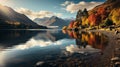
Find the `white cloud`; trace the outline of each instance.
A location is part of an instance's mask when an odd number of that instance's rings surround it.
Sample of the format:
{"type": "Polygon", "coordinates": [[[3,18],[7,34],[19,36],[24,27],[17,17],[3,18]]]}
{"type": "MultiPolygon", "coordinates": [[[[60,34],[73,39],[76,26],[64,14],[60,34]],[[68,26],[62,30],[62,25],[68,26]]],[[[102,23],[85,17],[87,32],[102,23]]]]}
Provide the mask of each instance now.
{"type": "Polygon", "coordinates": [[[28,16],[29,18],[33,19],[38,18],[42,18],[47,17],[56,16],[61,17],[62,15],[62,13],[55,13],[50,11],[46,11],[42,10],[38,12],[33,11],[25,8],[18,8],[20,9],[16,9],[16,11],[22,14],[24,14],[28,16]]]}
{"type": "Polygon", "coordinates": [[[78,3],[70,2],[71,1],[67,1],[63,3],[62,6],[65,6],[65,10],[71,13],[74,13],[78,11],[79,9],[84,10],[82,9],[87,8],[89,10],[98,5],[104,3],[102,2],[88,2],[82,1],[78,3]]]}
{"type": "Polygon", "coordinates": [[[66,51],[70,52],[71,53],[89,53],[100,52],[100,50],[99,49],[95,49],[88,45],[87,44],[86,48],[78,48],[78,47],[74,45],[70,45],[66,47],[66,51]]]}
{"type": "Polygon", "coordinates": [[[66,1],[62,4],[60,5],[62,6],[66,6],[72,3],[73,2],[67,1],[66,1]]]}

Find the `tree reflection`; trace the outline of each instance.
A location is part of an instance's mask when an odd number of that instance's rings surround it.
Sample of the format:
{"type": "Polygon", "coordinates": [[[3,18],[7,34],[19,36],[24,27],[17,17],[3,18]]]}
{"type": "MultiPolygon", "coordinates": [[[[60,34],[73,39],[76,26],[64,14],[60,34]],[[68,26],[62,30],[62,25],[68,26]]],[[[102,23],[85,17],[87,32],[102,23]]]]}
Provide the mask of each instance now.
{"type": "Polygon", "coordinates": [[[51,55],[52,59],[53,60],[49,60],[47,56],[46,59],[44,62],[44,63],[41,64],[41,62],[42,61],[37,62],[36,64],[40,63],[40,64],[35,66],[38,67],[102,67],[103,65],[103,67],[106,65],[102,62],[100,62],[104,59],[101,59],[101,55],[102,56],[105,54],[101,54],[101,50],[102,52],[106,47],[108,44],[108,37],[105,35],[99,32],[85,32],[80,31],[74,32],[76,31],[71,31],[67,30],[69,31],[63,31],[64,34],[68,34],[71,38],[75,39],[76,45],[67,45],[65,51],[63,51],[63,53],[56,52],[59,53],[55,55],[55,53],[53,57],[51,55]],[[99,64],[99,63],[103,63],[104,64],[99,64]],[[77,44],[77,48],[76,46],[77,44]],[[68,47],[68,51],[67,49],[68,47]]]}
{"type": "Polygon", "coordinates": [[[90,32],[80,31],[74,32],[76,31],[66,31],[70,37],[75,39],[76,41],[76,45],[80,48],[86,48],[87,45],[91,46],[92,48],[104,50],[105,48],[108,44],[108,37],[105,35],[99,32],[90,32]]]}

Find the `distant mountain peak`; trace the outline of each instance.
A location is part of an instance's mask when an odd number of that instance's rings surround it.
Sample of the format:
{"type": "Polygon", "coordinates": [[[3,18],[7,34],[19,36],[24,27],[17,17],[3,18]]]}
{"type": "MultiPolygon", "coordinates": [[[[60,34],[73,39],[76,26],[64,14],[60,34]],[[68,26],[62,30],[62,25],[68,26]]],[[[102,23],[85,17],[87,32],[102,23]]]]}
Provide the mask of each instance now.
{"type": "Polygon", "coordinates": [[[45,19],[47,18],[38,18],[34,19],[35,22],[40,25],[49,26],[59,26],[59,28],[61,28],[66,25],[68,25],[71,20],[72,19],[63,19],[56,16],[52,16],[52,17],[45,19]]]}
{"type": "Polygon", "coordinates": [[[52,16],[52,18],[57,18],[57,16],[52,16]]]}
{"type": "Polygon", "coordinates": [[[56,16],[52,16],[51,19],[60,19],[56,16]]]}

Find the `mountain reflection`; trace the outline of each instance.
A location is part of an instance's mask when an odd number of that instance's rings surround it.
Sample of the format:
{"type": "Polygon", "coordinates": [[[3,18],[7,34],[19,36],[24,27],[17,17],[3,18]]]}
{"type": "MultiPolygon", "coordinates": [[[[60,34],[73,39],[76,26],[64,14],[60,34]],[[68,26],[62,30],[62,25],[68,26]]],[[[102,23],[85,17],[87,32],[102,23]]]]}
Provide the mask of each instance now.
{"type": "MultiPolygon", "coordinates": [[[[45,42],[43,41],[52,41],[53,42],[66,37],[66,38],[69,37],[63,34],[61,33],[63,32],[59,32],[59,35],[56,30],[34,30],[36,31],[32,30],[3,30],[1,31],[0,32],[0,36],[1,34],[0,41],[0,48],[4,48],[4,49],[8,47],[10,47],[21,44],[29,42],[32,43],[33,41],[37,41],[35,42],[40,41],[38,43],[42,42],[41,41],[45,42]]],[[[43,45],[44,47],[44,44],[43,45]]]]}
{"type": "Polygon", "coordinates": [[[73,39],[69,39],[69,36],[68,35],[64,35],[62,32],[57,30],[58,31],[53,30],[55,31],[51,30],[37,31],[25,30],[27,31],[6,31],[2,32],[2,36],[1,40],[5,40],[3,41],[5,42],[1,41],[0,44],[0,48],[3,47],[5,47],[1,49],[4,49],[0,51],[0,57],[3,59],[0,59],[1,63],[0,61],[0,66],[1,67],[1,65],[8,65],[4,67],[19,67],[18,65],[22,65],[20,67],[34,67],[32,66],[36,63],[35,62],[42,60],[40,61],[46,61],[57,60],[57,59],[60,55],[62,51],[63,47],[64,47],[69,44],[73,44],[75,43],[73,39]],[[18,35],[16,37],[16,34],[20,34],[18,35]],[[21,63],[26,63],[24,64],[21,63]],[[28,63],[30,64],[27,64],[28,63]]]}
{"type": "Polygon", "coordinates": [[[68,35],[73,38],[75,39],[77,47],[80,48],[86,48],[87,46],[91,46],[92,48],[99,49],[103,51],[108,44],[108,40],[109,40],[107,36],[99,32],[91,32],[77,31],[78,32],[72,31],[67,31],[68,35]]]}
{"type": "Polygon", "coordinates": [[[15,45],[17,45],[21,43],[25,43],[27,41],[32,37],[38,34],[38,33],[42,33],[44,31],[36,31],[22,30],[4,30],[0,31],[0,37],[1,35],[0,40],[0,46],[5,47],[11,47],[15,45]]]}
{"type": "Polygon", "coordinates": [[[62,31],[49,30],[45,31],[46,30],[33,31],[29,30],[27,31],[5,31],[1,32],[0,45],[0,47],[6,47],[2,49],[7,49],[5,50],[1,50],[0,53],[0,57],[3,59],[0,59],[0,66],[3,65],[3,67],[6,65],[5,67],[80,67],[98,67],[97,65],[100,63],[101,63],[101,56],[103,56],[105,52],[104,52],[108,44],[108,40],[109,40],[107,36],[101,33],[97,32],[85,32],[77,31],[79,32],[71,31],[63,32],[68,34],[63,34],[62,31]],[[7,47],[11,47],[12,48],[7,48],[7,47]],[[97,63],[98,61],[99,63],[97,63]],[[19,65],[21,66],[18,66],[19,65]]]}

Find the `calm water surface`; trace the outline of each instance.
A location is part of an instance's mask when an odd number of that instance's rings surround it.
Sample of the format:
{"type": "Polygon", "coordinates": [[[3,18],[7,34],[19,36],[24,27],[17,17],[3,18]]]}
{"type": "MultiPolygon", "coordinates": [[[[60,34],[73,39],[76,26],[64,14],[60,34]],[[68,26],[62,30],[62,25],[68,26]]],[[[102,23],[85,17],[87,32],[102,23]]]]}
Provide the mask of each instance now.
{"type": "Polygon", "coordinates": [[[107,47],[109,46],[109,38],[105,35],[101,33],[97,32],[85,32],[77,31],[79,32],[70,31],[52,30],[25,30],[21,31],[21,30],[13,30],[9,31],[0,31],[0,67],[79,67],[77,66],[84,67],[93,67],[104,66],[108,63],[104,63],[110,60],[109,59],[105,59],[107,51],[107,47]]]}

